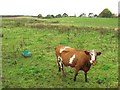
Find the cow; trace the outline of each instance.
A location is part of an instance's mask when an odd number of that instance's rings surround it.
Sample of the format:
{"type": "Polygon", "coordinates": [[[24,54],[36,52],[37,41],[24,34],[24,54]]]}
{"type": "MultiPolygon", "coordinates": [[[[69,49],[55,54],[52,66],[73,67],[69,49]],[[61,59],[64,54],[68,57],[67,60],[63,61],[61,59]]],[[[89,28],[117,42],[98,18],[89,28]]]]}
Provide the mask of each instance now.
{"type": "Polygon", "coordinates": [[[69,66],[73,68],[75,68],[75,72],[74,79],[72,80],[76,81],[76,77],[78,74],[79,70],[85,71],[84,72],[85,78],[85,82],[87,82],[87,73],[90,69],[91,65],[95,65],[96,63],[96,57],[100,55],[101,53],[102,52],[97,52],[94,50],[89,50],[91,51],[85,50],[78,50],[74,48],[72,48],[68,46],[59,45],[59,47],[58,45],[55,49],[55,52],[57,60],[57,63],[59,68],[59,72],[62,70],[63,77],[66,77],[66,73],[65,75],[63,64],[65,66],[69,66]]]}

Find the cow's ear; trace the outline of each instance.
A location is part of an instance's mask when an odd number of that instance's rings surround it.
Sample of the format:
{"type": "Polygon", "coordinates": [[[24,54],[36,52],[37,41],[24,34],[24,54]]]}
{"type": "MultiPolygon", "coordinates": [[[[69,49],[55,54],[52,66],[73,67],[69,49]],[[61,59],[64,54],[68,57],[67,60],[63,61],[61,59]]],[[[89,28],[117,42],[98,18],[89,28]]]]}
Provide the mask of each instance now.
{"type": "Polygon", "coordinates": [[[101,52],[97,52],[97,56],[101,55],[101,52]]]}
{"type": "Polygon", "coordinates": [[[89,51],[85,51],[87,50],[83,51],[88,55],[89,55],[89,51]]]}

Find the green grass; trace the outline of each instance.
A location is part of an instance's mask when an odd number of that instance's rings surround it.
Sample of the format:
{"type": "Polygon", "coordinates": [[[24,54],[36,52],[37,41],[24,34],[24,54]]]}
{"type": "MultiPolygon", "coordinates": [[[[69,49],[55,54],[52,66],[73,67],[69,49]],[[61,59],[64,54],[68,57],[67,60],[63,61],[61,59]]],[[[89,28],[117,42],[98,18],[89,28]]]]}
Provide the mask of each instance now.
{"type": "Polygon", "coordinates": [[[31,18],[26,18],[22,17],[18,18],[5,18],[3,19],[7,21],[2,23],[4,24],[2,25],[6,25],[10,26],[8,25],[13,26],[8,23],[12,23],[14,28],[14,26],[20,26],[27,25],[25,26],[40,24],[45,25],[43,24],[47,25],[45,24],[50,25],[58,25],[69,26],[82,27],[86,27],[101,28],[108,28],[113,29],[118,27],[118,18],[86,18],[74,17],[58,18],[45,19],[31,18]]]}
{"type": "Polygon", "coordinates": [[[85,27],[105,27],[114,28],[118,27],[117,22],[118,24],[118,19],[116,18],[82,18],[76,17],[78,18],[74,17],[70,17],[72,18],[62,18],[50,19],[50,22],[51,20],[54,24],[55,20],[57,24],[57,21],[62,25],[75,26],[82,27],[80,26],[85,27]]]}
{"type": "MultiPolygon", "coordinates": [[[[78,23],[82,23],[82,19],[84,24],[93,26],[97,27],[97,24],[100,26],[106,27],[110,27],[109,24],[105,24],[103,26],[102,21],[107,21],[106,20],[98,18],[92,19],[86,18],[86,22],[85,23],[85,18],[64,18],[54,19],[44,20],[24,18],[14,18],[11,19],[7,18],[3,18],[3,31],[2,31],[4,35],[2,45],[2,78],[2,82],[3,88],[57,88],[117,88],[118,86],[118,54],[117,35],[117,31],[111,30],[93,30],[92,28],[88,29],[80,29],[70,28],[70,29],[63,27],[64,28],[45,27],[45,26],[41,28],[32,27],[29,25],[35,25],[36,23],[47,24],[45,25],[53,24],[53,20],[57,21],[62,24],[64,25],[64,24],[69,26],[72,25],[68,22],[70,21],[74,23],[71,23],[76,26],[78,23]],[[88,73],[88,80],[87,84],[84,80],[84,75],[82,71],[79,72],[76,82],[73,81],[74,73],[74,69],[71,69],[67,67],[65,67],[65,71],[67,75],[66,79],[62,78],[62,73],[59,73],[56,61],[55,53],[54,49],[57,45],[61,45],[59,44],[66,45],[79,49],[84,49],[88,50],[95,49],[102,52],[101,57],[100,55],[97,59],[97,63],[96,65],[91,67],[90,71],[88,73]],[[28,58],[24,58],[21,54],[24,49],[28,49],[32,53],[32,57],[28,58]],[[92,23],[91,22],[95,20],[96,19],[95,23],[96,22],[100,22],[98,21],[101,20],[100,24],[92,23]],[[99,84],[98,85],[97,81],[102,79],[103,83],[99,84]],[[89,19],[89,24],[88,24],[87,20],[88,21],[89,19]]],[[[108,19],[108,23],[111,23],[112,26],[116,28],[116,23],[115,25],[116,19],[108,19]],[[115,22],[111,22],[114,21],[115,20],[115,22]]]]}

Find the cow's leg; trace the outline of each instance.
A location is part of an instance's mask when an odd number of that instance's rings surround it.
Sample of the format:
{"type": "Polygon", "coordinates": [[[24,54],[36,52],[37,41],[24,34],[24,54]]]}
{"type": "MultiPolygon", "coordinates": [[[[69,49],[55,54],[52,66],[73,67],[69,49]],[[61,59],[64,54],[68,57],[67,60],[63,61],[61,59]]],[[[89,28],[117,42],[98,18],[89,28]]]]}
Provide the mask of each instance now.
{"type": "Polygon", "coordinates": [[[87,72],[84,72],[85,78],[85,82],[87,82],[87,72]]]}
{"type": "Polygon", "coordinates": [[[63,77],[66,77],[66,75],[63,68],[62,58],[60,56],[58,57],[58,61],[59,71],[63,70],[62,71],[63,77]]]}
{"type": "Polygon", "coordinates": [[[76,76],[77,76],[80,69],[79,66],[76,65],[75,68],[75,72],[74,81],[76,81],[76,76]]]}
{"type": "Polygon", "coordinates": [[[60,72],[61,70],[61,62],[62,58],[59,56],[57,57],[58,69],[59,67],[58,71],[60,72]]]}
{"type": "Polygon", "coordinates": [[[74,81],[76,81],[76,76],[78,75],[78,71],[75,71],[74,81]]]}
{"type": "Polygon", "coordinates": [[[58,70],[60,73],[61,69],[60,62],[58,61],[57,60],[58,66],[59,69],[58,70]]]}
{"type": "Polygon", "coordinates": [[[66,75],[63,68],[63,64],[61,62],[61,67],[63,76],[65,79],[66,75]]]}
{"type": "Polygon", "coordinates": [[[59,64],[59,72],[61,72],[61,69],[59,64]]]}

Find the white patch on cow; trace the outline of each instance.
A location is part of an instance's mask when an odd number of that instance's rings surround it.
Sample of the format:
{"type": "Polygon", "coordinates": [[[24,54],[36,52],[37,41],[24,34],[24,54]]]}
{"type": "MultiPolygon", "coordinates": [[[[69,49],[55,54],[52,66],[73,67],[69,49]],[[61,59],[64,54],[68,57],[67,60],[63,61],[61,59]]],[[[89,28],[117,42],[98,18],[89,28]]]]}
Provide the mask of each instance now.
{"type": "Polygon", "coordinates": [[[95,50],[93,50],[90,52],[91,60],[94,61],[95,60],[96,54],[95,50]]]}
{"type": "Polygon", "coordinates": [[[72,63],[75,58],[75,54],[70,58],[69,63],[69,64],[73,64],[72,63]]]}
{"type": "Polygon", "coordinates": [[[61,68],[64,68],[62,66],[62,62],[60,61],[59,63],[61,68]]]}
{"type": "Polygon", "coordinates": [[[95,60],[95,56],[91,56],[91,60],[95,60]]]}
{"type": "Polygon", "coordinates": [[[93,60],[90,60],[91,65],[93,62],[93,60]]]}
{"type": "Polygon", "coordinates": [[[63,47],[65,48],[60,49],[60,53],[61,53],[67,48],[71,48],[67,46],[63,47]]]}
{"type": "Polygon", "coordinates": [[[58,61],[62,61],[62,59],[59,55],[58,57],[58,61]]]}
{"type": "Polygon", "coordinates": [[[92,64],[95,60],[96,55],[97,55],[95,51],[96,50],[91,50],[90,54],[91,58],[90,63],[92,64]]]}
{"type": "Polygon", "coordinates": [[[62,59],[59,55],[58,57],[58,61],[61,68],[63,68],[62,65],[62,59]]]}

